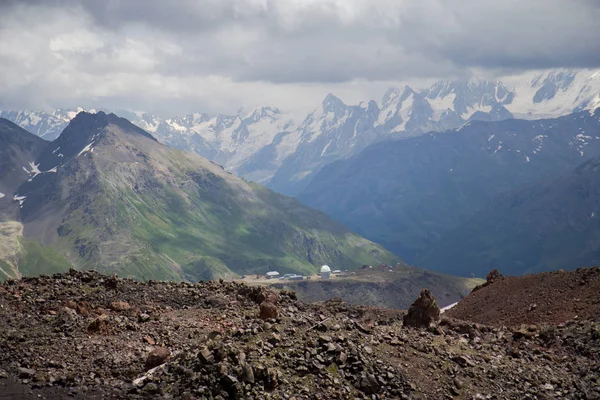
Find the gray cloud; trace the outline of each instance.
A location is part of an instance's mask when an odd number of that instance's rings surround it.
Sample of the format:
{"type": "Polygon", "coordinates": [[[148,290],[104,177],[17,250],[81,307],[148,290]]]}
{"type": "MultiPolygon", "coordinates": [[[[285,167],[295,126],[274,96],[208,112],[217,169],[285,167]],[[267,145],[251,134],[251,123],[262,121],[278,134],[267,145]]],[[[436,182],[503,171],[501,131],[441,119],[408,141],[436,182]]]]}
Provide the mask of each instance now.
{"type": "Polygon", "coordinates": [[[315,96],[350,85],[363,93],[372,82],[402,81],[469,76],[475,69],[497,74],[544,68],[600,66],[600,2],[593,0],[403,0],[182,0],[175,3],[162,0],[3,0],[0,7],[0,84],[3,103],[62,105],[75,102],[131,102],[130,108],[167,109],[205,105],[218,110],[230,104],[231,110],[260,101],[277,102],[289,90],[306,95],[297,102],[312,102],[315,96]]]}

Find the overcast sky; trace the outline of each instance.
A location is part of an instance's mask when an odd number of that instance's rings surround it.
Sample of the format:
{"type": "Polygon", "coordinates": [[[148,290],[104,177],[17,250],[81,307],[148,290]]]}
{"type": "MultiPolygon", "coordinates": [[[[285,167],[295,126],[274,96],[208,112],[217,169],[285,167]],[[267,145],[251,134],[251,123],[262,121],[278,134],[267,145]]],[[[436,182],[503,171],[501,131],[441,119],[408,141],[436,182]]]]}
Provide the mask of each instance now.
{"type": "Polygon", "coordinates": [[[273,105],[289,111],[312,109],[330,91],[349,103],[379,97],[388,86],[408,82],[418,86],[439,78],[469,77],[474,74],[487,77],[517,74],[525,70],[561,67],[600,67],[600,0],[172,0],[0,0],[0,107],[44,109],[81,106],[85,107],[142,110],[168,115],[179,115],[191,112],[230,113],[263,105],[273,105]]]}

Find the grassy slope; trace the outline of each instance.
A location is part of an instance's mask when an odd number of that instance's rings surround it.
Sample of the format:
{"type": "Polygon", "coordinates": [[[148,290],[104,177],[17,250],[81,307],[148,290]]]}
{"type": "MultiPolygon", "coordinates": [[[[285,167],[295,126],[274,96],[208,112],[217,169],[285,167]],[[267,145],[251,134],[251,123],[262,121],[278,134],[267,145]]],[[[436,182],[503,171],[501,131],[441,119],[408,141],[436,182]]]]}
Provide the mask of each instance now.
{"type": "Polygon", "coordinates": [[[133,144],[150,157],[140,158],[138,148],[117,153],[111,148],[96,147],[93,157],[79,158],[61,185],[72,191],[67,202],[69,210],[58,229],[62,234],[55,244],[81,268],[93,268],[105,272],[142,279],[175,280],[195,280],[234,276],[238,274],[261,273],[274,268],[284,272],[312,273],[324,263],[346,268],[355,268],[363,264],[396,263],[399,258],[381,247],[358,236],[320,213],[302,205],[294,199],[282,196],[260,186],[245,182],[232,176],[201,158],[156,144],[149,145],[139,139],[133,144]]]}
{"type": "Polygon", "coordinates": [[[49,275],[58,272],[64,272],[69,270],[72,266],[65,256],[55,249],[45,246],[41,246],[36,240],[21,239],[21,253],[19,259],[19,271],[23,276],[40,275],[49,275]]]}

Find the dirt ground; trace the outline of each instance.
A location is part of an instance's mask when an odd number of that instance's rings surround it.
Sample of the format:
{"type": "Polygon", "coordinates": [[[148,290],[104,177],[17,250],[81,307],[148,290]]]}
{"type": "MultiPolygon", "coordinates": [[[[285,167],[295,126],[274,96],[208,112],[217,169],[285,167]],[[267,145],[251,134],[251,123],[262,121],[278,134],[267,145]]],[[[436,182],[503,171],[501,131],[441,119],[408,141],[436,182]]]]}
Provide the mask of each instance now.
{"type": "Polygon", "coordinates": [[[557,271],[517,277],[505,277],[487,286],[473,292],[452,309],[446,312],[446,316],[494,326],[517,326],[523,324],[559,324],[571,320],[583,320],[600,321],[600,267],[580,269],[573,271],[557,271]]]}

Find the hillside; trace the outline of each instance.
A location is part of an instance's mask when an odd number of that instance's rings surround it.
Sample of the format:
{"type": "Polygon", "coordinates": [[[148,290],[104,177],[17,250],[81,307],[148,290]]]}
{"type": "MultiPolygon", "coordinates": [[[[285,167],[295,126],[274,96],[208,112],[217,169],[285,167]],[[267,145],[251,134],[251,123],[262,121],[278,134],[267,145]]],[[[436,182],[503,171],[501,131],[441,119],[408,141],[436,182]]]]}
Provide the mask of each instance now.
{"type": "Polygon", "coordinates": [[[19,259],[25,260],[22,243],[19,238],[23,235],[23,228],[21,224],[15,221],[18,215],[19,203],[13,200],[13,194],[21,183],[35,175],[37,168],[35,161],[48,143],[7,120],[0,118],[0,281],[6,276],[15,276],[17,272],[17,264],[19,259]]]}
{"type": "Polygon", "coordinates": [[[569,399],[598,398],[600,393],[597,380],[600,367],[600,335],[597,324],[591,321],[568,321],[563,325],[535,326],[524,332],[503,327],[492,327],[444,317],[427,328],[403,327],[403,311],[354,306],[337,301],[308,306],[289,292],[273,293],[264,289],[231,282],[172,283],[148,282],[114,279],[91,271],[71,272],[50,277],[31,278],[0,284],[0,344],[0,398],[35,399],[152,399],[156,398],[289,399],[442,399],[446,398],[511,400],[521,398],[569,399]],[[260,318],[259,309],[266,309],[266,302],[275,313],[260,318]]]}
{"type": "Polygon", "coordinates": [[[596,157],[582,164],[574,170],[555,178],[543,180],[505,193],[473,215],[467,222],[445,235],[431,246],[417,261],[418,265],[428,269],[436,266],[438,270],[466,276],[482,266],[499,268],[511,274],[547,271],[565,268],[600,264],[600,224],[598,220],[600,213],[600,158],[596,157]]]}
{"type": "MultiPolygon", "coordinates": [[[[39,173],[23,183],[15,192],[21,206],[15,224],[22,224],[26,254],[55,258],[64,254],[58,270],[68,269],[68,262],[81,269],[93,269],[141,279],[195,280],[249,273],[263,273],[272,267],[287,272],[313,273],[316,265],[326,263],[352,268],[365,264],[394,263],[399,259],[381,247],[358,236],[325,216],[302,205],[295,200],[277,194],[257,185],[248,183],[226,172],[220,167],[196,155],[173,149],[158,143],[151,135],[122,118],[100,112],[96,114],[80,113],[54,142],[49,144],[35,162],[39,173]]],[[[52,268],[33,259],[20,266],[19,272],[28,275],[52,272],[52,268]]]]}
{"type": "MultiPolygon", "coordinates": [[[[332,164],[324,168],[298,197],[304,203],[322,211],[364,236],[399,254],[410,263],[417,263],[433,244],[445,241],[447,233],[463,224],[503,193],[521,186],[560,176],[589,159],[600,156],[600,110],[593,114],[586,111],[555,119],[534,121],[510,120],[495,122],[472,122],[456,130],[430,134],[404,140],[387,142],[371,146],[352,158],[332,164]]],[[[453,258],[440,256],[432,263],[426,263],[429,269],[448,272],[453,258]]],[[[488,264],[467,271],[460,269],[461,273],[482,275],[492,268],[488,264]]],[[[507,271],[514,274],[523,273],[524,269],[507,271]]],[[[455,262],[452,267],[460,268],[455,262]]]]}
{"type": "Polygon", "coordinates": [[[600,322],[600,304],[599,300],[600,286],[600,267],[582,268],[573,271],[565,271],[561,270],[517,277],[513,276],[502,277],[483,287],[474,291],[454,307],[447,312],[446,316],[471,321],[482,324],[494,326],[514,326],[518,327],[522,324],[545,324],[554,325],[573,320],[584,320],[600,322]]]}
{"type": "Polygon", "coordinates": [[[0,118],[0,200],[6,197],[11,198],[13,193],[20,183],[28,179],[30,174],[29,170],[35,168],[31,163],[38,157],[48,142],[26,131],[15,124],[5,119],[0,118]]]}

